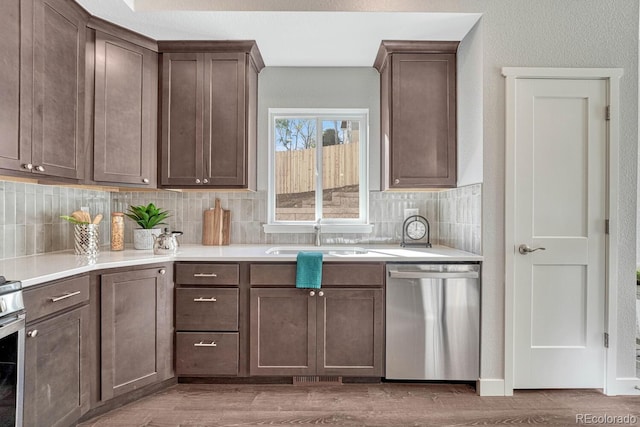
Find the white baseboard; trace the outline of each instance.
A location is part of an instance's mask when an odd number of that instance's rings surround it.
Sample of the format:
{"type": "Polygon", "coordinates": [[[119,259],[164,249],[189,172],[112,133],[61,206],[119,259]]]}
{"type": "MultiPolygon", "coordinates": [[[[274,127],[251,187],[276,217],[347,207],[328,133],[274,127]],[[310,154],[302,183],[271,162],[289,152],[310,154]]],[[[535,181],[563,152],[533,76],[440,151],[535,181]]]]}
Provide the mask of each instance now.
{"type": "Polygon", "coordinates": [[[482,378],[477,381],[476,388],[477,393],[481,396],[505,396],[505,383],[504,379],[482,379],[482,378]]]}
{"type": "Polygon", "coordinates": [[[615,383],[611,385],[607,388],[606,395],[610,396],[621,395],[640,395],[640,378],[630,377],[628,378],[616,378],[615,383]]]}

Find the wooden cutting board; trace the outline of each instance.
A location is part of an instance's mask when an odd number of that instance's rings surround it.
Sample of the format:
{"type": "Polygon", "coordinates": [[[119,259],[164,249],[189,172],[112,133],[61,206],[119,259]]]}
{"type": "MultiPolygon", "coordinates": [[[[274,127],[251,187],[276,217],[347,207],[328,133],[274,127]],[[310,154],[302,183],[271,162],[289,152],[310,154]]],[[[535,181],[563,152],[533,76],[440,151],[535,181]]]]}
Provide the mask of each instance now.
{"type": "Polygon", "coordinates": [[[230,211],[221,208],[221,204],[219,199],[216,199],[214,208],[205,210],[203,216],[203,228],[202,245],[228,245],[230,241],[230,219],[231,215],[230,211]]]}

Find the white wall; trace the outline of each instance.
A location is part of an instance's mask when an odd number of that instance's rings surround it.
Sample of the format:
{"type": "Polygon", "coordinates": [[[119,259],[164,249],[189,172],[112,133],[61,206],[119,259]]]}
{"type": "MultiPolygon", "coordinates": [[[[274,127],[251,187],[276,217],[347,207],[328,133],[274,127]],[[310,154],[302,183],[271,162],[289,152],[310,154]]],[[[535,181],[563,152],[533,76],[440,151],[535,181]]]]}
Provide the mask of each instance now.
{"type": "Polygon", "coordinates": [[[460,43],[457,54],[457,159],[458,187],[483,182],[483,48],[481,31],[481,24],[477,23],[460,43]]]}
{"type": "MultiPolygon", "coordinates": [[[[634,294],[636,254],[636,225],[638,113],[638,32],[639,6],[637,0],[457,0],[373,0],[360,3],[354,8],[365,10],[373,8],[388,11],[456,12],[484,13],[481,21],[467,42],[471,44],[481,43],[483,47],[482,85],[483,189],[483,293],[481,378],[504,378],[504,322],[504,183],[505,99],[504,80],[499,71],[505,66],[581,67],[617,67],[625,69],[621,82],[621,116],[619,189],[621,198],[618,218],[612,218],[619,226],[619,273],[618,313],[619,329],[617,377],[634,377],[634,294]]],[[[259,130],[264,137],[264,116],[259,130]]],[[[258,6],[259,0],[251,0],[258,6]]]]}
{"type": "Polygon", "coordinates": [[[624,75],[621,82],[620,189],[620,217],[611,219],[619,225],[619,245],[618,344],[617,377],[635,377],[634,360],[634,289],[636,193],[638,119],[638,2],[613,0],[561,1],[546,0],[533,2],[520,0],[506,2],[497,0],[486,2],[482,22],[484,37],[484,119],[483,252],[487,261],[484,267],[484,284],[492,288],[484,291],[485,310],[495,309],[495,315],[482,317],[491,323],[488,330],[483,323],[483,343],[489,338],[492,348],[483,345],[482,377],[492,378],[502,370],[502,356],[492,349],[503,349],[502,328],[504,258],[504,81],[500,74],[501,66],[594,67],[624,67],[624,75]]]}

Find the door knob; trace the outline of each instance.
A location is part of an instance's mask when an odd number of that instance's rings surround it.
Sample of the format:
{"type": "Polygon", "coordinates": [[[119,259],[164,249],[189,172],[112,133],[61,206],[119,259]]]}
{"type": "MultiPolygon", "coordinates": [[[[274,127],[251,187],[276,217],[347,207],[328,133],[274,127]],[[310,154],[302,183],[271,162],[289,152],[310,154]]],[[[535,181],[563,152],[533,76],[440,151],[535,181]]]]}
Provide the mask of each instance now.
{"type": "Polygon", "coordinates": [[[314,295],[315,297],[315,291],[310,291],[309,295],[313,297],[314,295]]]}
{"type": "Polygon", "coordinates": [[[324,292],[323,291],[319,291],[318,294],[318,296],[322,297],[323,295],[324,297],[324,292]]]}
{"type": "Polygon", "coordinates": [[[143,178],[142,181],[144,184],[148,184],[149,183],[149,179],[147,178],[143,178]]]}
{"type": "Polygon", "coordinates": [[[201,180],[199,179],[195,179],[195,183],[198,184],[202,183],[201,182],[201,180]]]}
{"type": "Polygon", "coordinates": [[[38,335],[38,331],[39,330],[35,329],[31,331],[28,331],[27,334],[28,337],[34,338],[38,335]]]}
{"type": "Polygon", "coordinates": [[[30,171],[33,170],[34,167],[33,164],[29,163],[25,164],[24,164],[21,166],[25,169],[30,171]]]}
{"type": "Polygon", "coordinates": [[[45,168],[43,166],[39,165],[37,166],[35,166],[36,171],[43,172],[45,171],[45,168]]]}
{"type": "Polygon", "coordinates": [[[208,184],[209,182],[209,180],[205,178],[203,181],[204,184],[208,184]]]}
{"type": "Polygon", "coordinates": [[[529,253],[534,252],[538,250],[546,250],[546,248],[542,247],[535,248],[531,248],[527,245],[525,244],[521,244],[518,248],[519,253],[523,255],[525,255],[529,253]]]}

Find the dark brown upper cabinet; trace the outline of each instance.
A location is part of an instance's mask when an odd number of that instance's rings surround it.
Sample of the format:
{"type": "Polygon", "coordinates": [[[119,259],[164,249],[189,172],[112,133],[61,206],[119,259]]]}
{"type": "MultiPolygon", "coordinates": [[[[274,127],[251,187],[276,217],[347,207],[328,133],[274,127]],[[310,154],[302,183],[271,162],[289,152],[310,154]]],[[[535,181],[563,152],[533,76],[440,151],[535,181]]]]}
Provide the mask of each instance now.
{"type": "Polygon", "coordinates": [[[195,187],[256,189],[256,166],[257,76],[264,64],[254,41],[221,41],[217,42],[159,42],[158,46],[162,56],[162,134],[160,148],[160,181],[162,187],[195,187]]]}
{"type": "Polygon", "coordinates": [[[93,181],[102,183],[131,184],[143,187],[156,187],[157,112],[158,65],[156,52],[101,31],[95,31],[95,74],[93,160],[93,181]]]}
{"type": "Polygon", "coordinates": [[[20,170],[22,164],[30,163],[31,159],[30,126],[30,108],[28,92],[30,77],[29,67],[30,57],[31,24],[32,8],[28,2],[17,0],[5,0],[0,3],[0,71],[0,136],[0,168],[14,170],[20,170]]]}
{"type": "Polygon", "coordinates": [[[36,173],[64,178],[81,179],[84,173],[85,55],[87,13],[73,2],[62,0],[35,0],[33,15],[33,116],[31,162],[36,173]]]}
{"type": "Polygon", "coordinates": [[[0,168],[9,171],[18,171],[40,175],[77,180],[84,176],[84,149],[85,45],[85,27],[89,15],[75,3],[67,0],[43,0],[23,1],[7,0],[0,3],[0,53],[3,59],[0,63],[0,135],[0,168]]]}
{"type": "Polygon", "coordinates": [[[403,41],[383,41],[373,66],[381,73],[381,186],[382,190],[456,187],[457,182],[456,156],[456,53],[459,42],[403,41]]]}

